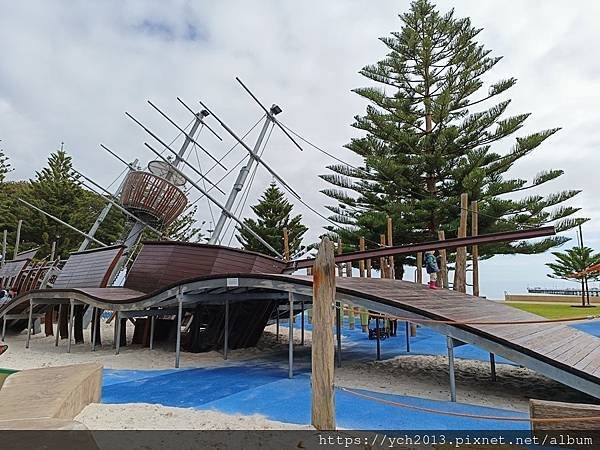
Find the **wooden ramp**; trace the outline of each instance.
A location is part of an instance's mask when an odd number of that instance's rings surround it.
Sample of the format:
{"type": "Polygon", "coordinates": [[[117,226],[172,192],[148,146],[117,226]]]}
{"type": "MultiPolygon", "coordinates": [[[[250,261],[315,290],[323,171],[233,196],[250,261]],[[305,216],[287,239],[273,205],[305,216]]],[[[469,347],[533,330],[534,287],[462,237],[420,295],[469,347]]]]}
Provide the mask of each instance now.
{"type": "MultiPolygon", "coordinates": [[[[337,300],[388,314],[415,319],[429,319],[433,322],[422,323],[451,338],[455,342],[472,344],[597,398],[600,398],[600,339],[562,323],[546,323],[526,324],[518,322],[546,320],[541,317],[495,302],[448,290],[430,290],[426,286],[404,281],[372,278],[337,278],[337,300]],[[503,325],[477,324],[471,322],[497,322],[511,322],[503,325]]],[[[225,299],[232,303],[254,302],[258,300],[287,303],[288,292],[294,293],[297,301],[310,303],[312,294],[312,278],[305,276],[237,273],[233,274],[217,274],[179,281],[150,293],[143,293],[129,288],[77,289],[38,291],[18,299],[16,303],[28,302],[31,294],[39,303],[58,297],[68,298],[100,308],[122,312],[134,312],[140,318],[151,309],[176,307],[181,300],[184,309],[190,311],[200,304],[224,305],[225,299]]],[[[230,332],[234,338],[237,329],[231,327],[230,332]]]]}

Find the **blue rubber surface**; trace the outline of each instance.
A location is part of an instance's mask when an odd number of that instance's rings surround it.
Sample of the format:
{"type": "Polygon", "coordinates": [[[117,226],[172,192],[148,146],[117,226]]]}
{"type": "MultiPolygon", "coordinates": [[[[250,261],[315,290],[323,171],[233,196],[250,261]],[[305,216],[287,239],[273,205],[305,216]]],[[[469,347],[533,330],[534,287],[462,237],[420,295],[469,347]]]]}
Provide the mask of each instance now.
{"type": "MultiPolygon", "coordinates": [[[[387,359],[402,355],[447,355],[446,337],[424,326],[418,326],[416,337],[410,337],[410,352],[406,351],[406,323],[399,321],[397,327],[397,336],[388,338],[381,341],[381,359],[387,359]]],[[[376,340],[368,340],[368,333],[363,333],[357,318],[354,330],[349,329],[347,317],[342,327],[343,359],[362,360],[373,360],[376,356],[376,340]]],[[[455,348],[454,353],[456,358],[485,361],[489,361],[489,353],[473,345],[463,345],[455,348]]],[[[496,356],[496,363],[515,364],[508,360],[496,356]]],[[[301,324],[299,315],[295,320],[294,327],[300,330],[301,324]]],[[[312,326],[305,318],[305,329],[312,331],[312,326]]],[[[281,328],[287,328],[287,323],[281,323],[281,328]]],[[[375,329],[375,324],[372,319],[370,327],[375,329]]]]}
{"type": "MultiPolygon", "coordinates": [[[[307,373],[299,373],[292,379],[285,378],[287,373],[284,369],[262,365],[246,365],[208,369],[183,369],[166,373],[151,373],[155,371],[123,371],[122,378],[131,380],[104,385],[102,402],[107,403],[155,403],[168,406],[215,410],[232,414],[260,414],[272,420],[298,424],[310,424],[311,399],[310,379],[307,373]]],[[[358,397],[338,389],[336,393],[336,419],[339,427],[353,429],[393,429],[416,430],[422,429],[487,430],[499,429],[508,430],[528,429],[528,422],[500,421],[456,417],[417,411],[358,397]]],[[[412,397],[357,390],[370,396],[421,407],[454,412],[481,415],[511,417],[526,417],[525,414],[464,404],[423,399],[412,397]]]]}
{"type": "MultiPolygon", "coordinates": [[[[251,363],[224,362],[224,367],[210,368],[156,370],[105,370],[102,402],[107,403],[154,403],[169,406],[216,410],[227,413],[261,414],[272,420],[300,424],[310,424],[310,351],[296,346],[293,379],[287,379],[287,352],[276,352],[251,363]]],[[[529,430],[528,422],[503,421],[465,418],[419,411],[385,404],[336,390],[336,419],[339,427],[348,429],[459,430],[529,430]]],[[[446,355],[446,338],[425,327],[419,327],[416,337],[410,338],[411,352],[407,354],[404,323],[398,322],[398,336],[381,341],[382,359],[409,354],[432,355],[446,355]]],[[[486,416],[527,417],[524,414],[493,408],[389,394],[361,391],[370,396],[431,409],[486,416]]],[[[350,331],[344,323],[342,335],[344,361],[369,361],[375,359],[377,341],[368,339],[368,333],[362,333],[358,320],[356,328],[350,331]]],[[[455,348],[455,357],[487,361],[490,354],[470,345],[455,348]]],[[[600,321],[573,325],[580,330],[600,337],[600,321]]],[[[311,330],[311,325],[305,319],[305,329],[311,330]]],[[[498,357],[497,362],[511,363],[498,357]]],[[[299,317],[296,326],[300,325],[299,317]]]]}

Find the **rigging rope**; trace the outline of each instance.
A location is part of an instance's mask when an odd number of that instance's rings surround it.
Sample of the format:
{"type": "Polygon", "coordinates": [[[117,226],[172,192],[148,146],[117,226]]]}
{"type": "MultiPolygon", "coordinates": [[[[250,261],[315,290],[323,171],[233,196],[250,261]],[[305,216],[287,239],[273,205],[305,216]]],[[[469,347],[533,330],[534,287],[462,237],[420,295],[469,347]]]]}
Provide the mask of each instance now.
{"type": "MultiPolygon", "coordinates": [[[[293,130],[280,121],[278,121],[281,126],[298,138],[310,146],[333,159],[347,166],[368,176],[372,176],[372,174],[341,159],[328,152],[293,130]]],[[[477,213],[481,216],[501,221],[507,221],[506,218],[495,216],[479,211],[477,213]]],[[[426,200],[427,196],[407,188],[402,188],[406,191],[422,199],[426,200]]],[[[457,205],[452,205],[449,207],[460,210],[465,210],[468,212],[474,212],[470,207],[464,208],[457,205]]],[[[522,224],[521,226],[525,228],[536,228],[532,225],[522,224]]],[[[376,244],[381,246],[381,244],[371,241],[376,244]]],[[[335,225],[339,228],[339,223],[335,225]]],[[[389,179],[388,179],[390,181],[394,181],[389,179]]]]}
{"type": "MultiPolygon", "coordinates": [[[[243,211],[245,205],[250,193],[252,184],[255,178],[259,165],[255,163],[255,166],[251,175],[249,183],[246,185],[245,190],[242,194],[238,203],[235,214],[238,218],[243,211]]],[[[265,151],[272,134],[274,126],[274,124],[272,124],[261,150],[260,149],[259,157],[262,157],[265,151]]],[[[234,227],[228,243],[229,246],[232,241],[235,234],[235,227],[234,227]]],[[[223,236],[225,236],[229,229],[233,221],[230,220],[224,233],[223,232],[223,236]]]]}

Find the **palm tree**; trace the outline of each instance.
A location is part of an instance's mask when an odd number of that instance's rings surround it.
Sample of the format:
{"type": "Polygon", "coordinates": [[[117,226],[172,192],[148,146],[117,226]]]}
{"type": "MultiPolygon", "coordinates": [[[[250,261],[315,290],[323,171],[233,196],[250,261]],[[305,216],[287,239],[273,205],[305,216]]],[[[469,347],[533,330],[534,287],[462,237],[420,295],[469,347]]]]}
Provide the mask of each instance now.
{"type": "MultiPolygon", "coordinates": [[[[598,274],[591,274],[586,270],[593,265],[600,263],[600,254],[594,254],[590,247],[580,246],[561,252],[555,252],[551,253],[557,258],[555,262],[545,264],[552,270],[552,274],[548,274],[549,277],[570,280],[580,281],[582,288],[582,306],[586,306],[586,292],[589,279],[598,279],[598,274]]],[[[588,306],[589,304],[589,295],[588,297],[588,306]]]]}

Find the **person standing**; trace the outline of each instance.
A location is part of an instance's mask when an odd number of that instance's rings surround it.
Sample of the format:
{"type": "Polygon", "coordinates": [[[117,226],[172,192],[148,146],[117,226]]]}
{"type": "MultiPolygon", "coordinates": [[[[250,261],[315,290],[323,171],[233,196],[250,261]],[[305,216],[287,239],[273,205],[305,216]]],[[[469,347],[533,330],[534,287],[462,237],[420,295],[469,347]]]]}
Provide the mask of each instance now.
{"type": "Polygon", "coordinates": [[[429,280],[428,287],[431,289],[437,289],[436,282],[439,269],[436,258],[433,251],[427,251],[425,254],[425,265],[426,271],[429,276],[429,280]]]}

